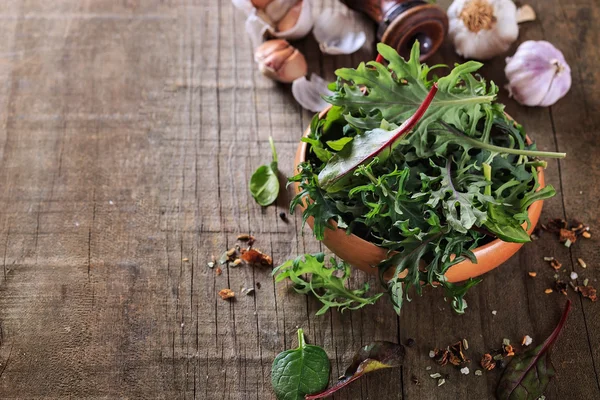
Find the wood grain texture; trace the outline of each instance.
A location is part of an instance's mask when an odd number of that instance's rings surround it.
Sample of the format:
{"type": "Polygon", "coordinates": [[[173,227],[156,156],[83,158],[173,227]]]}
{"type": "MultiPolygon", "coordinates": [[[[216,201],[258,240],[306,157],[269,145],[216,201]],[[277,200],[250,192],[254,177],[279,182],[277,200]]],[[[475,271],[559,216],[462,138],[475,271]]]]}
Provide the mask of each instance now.
{"type": "MultiPolygon", "coordinates": [[[[288,88],[264,79],[255,68],[242,14],[226,0],[56,0],[0,1],[0,239],[0,399],[272,399],[269,368],[276,353],[295,345],[296,329],[303,326],[309,342],[323,346],[332,360],[332,380],[342,373],[357,348],[374,340],[416,341],[403,368],[385,371],[355,383],[334,397],[340,399],[492,399],[499,374],[461,376],[455,369],[437,367],[428,358],[429,349],[467,337],[474,368],[481,354],[509,338],[516,342],[527,333],[538,343],[553,329],[564,303],[563,296],[542,294],[554,279],[543,257],[551,255],[598,287],[600,275],[597,235],[568,249],[547,236],[525,248],[468,294],[468,314],[455,316],[435,289],[407,304],[400,319],[394,313],[388,300],[357,312],[314,316],[320,305],[312,298],[295,294],[287,283],[275,284],[267,268],[225,268],[219,277],[205,263],[234,245],[237,234],[250,232],[258,238],[255,246],[272,255],[276,264],[301,253],[323,250],[307,228],[301,233],[299,216],[282,221],[277,214],[287,211],[291,189],[274,206],[262,209],[255,204],[246,187],[250,174],[270,157],[267,137],[274,136],[283,174],[291,174],[297,141],[313,116],[294,103],[288,88]],[[451,377],[440,389],[428,374],[439,371],[451,377]],[[234,301],[221,301],[216,292],[229,287],[237,293],[234,301]],[[239,289],[255,286],[255,296],[244,296],[239,289]],[[579,256],[589,264],[585,271],[576,264],[579,256]],[[534,280],[526,272],[538,271],[534,280]],[[410,382],[414,374],[422,384],[410,382]]],[[[571,2],[532,0],[539,19],[522,27],[520,40],[547,39],[562,49],[573,70],[573,87],[567,97],[549,109],[522,108],[501,92],[509,113],[522,123],[541,149],[567,151],[568,159],[548,162],[547,181],[555,185],[559,195],[546,203],[543,218],[560,216],[583,219],[595,229],[600,225],[598,214],[600,105],[597,43],[600,15],[594,0],[571,2]]],[[[570,293],[575,307],[553,355],[559,374],[549,387],[547,399],[591,399],[600,397],[600,323],[597,306],[570,293]]],[[[312,36],[295,43],[307,55],[309,70],[332,80],[334,69],[374,58],[368,47],[351,56],[321,56],[312,36]]],[[[500,57],[484,67],[483,76],[505,84],[500,57]]],[[[458,61],[448,42],[430,63],[458,61]]],[[[315,14],[325,6],[343,7],[338,1],[315,1],[315,14]]],[[[351,283],[359,285],[372,278],[356,272],[351,283]]]]}

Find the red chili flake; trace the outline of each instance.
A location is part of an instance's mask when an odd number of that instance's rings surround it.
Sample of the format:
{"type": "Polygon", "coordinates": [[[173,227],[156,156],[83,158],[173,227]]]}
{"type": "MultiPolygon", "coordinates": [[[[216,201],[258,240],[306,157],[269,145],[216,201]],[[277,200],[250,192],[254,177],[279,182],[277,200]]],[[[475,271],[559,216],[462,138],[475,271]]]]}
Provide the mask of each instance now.
{"type": "Polygon", "coordinates": [[[449,360],[450,353],[448,349],[440,349],[436,348],[434,351],[435,354],[433,358],[435,362],[441,366],[443,366],[447,364],[449,360]]]}
{"type": "Polygon", "coordinates": [[[569,230],[562,228],[564,229],[560,229],[559,234],[559,241],[562,243],[566,243],[564,242],[570,241],[571,244],[575,243],[577,239],[577,236],[575,232],[571,230],[569,230]]]}
{"type": "Polygon", "coordinates": [[[253,265],[257,265],[272,266],[272,258],[269,256],[256,249],[249,249],[242,252],[241,258],[248,263],[253,265]]]}
{"type": "Polygon", "coordinates": [[[503,349],[503,356],[508,357],[514,356],[514,350],[511,344],[503,344],[502,351],[503,349]]]}
{"type": "Polygon", "coordinates": [[[218,266],[215,270],[215,274],[218,276],[220,276],[222,273],[222,269],[219,267],[218,266]]]}
{"type": "Polygon", "coordinates": [[[550,262],[550,266],[555,269],[553,270],[559,271],[562,267],[562,263],[561,263],[557,260],[553,258],[550,262]]]}
{"type": "Polygon", "coordinates": [[[480,363],[480,364],[485,370],[490,371],[494,369],[496,365],[495,361],[494,361],[492,356],[488,353],[487,353],[482,356],[480,363]]]}
{"type": "Polygon", "coordinates": [[[590,286],[577,286],[576,290],[584,297],[589,298],[592,302],[596,302],[598,300],[597,295],[597,291],[594,287],[590,286]]]}
{"type": "Polygon", "coordinates": [[[220,290],[218,293],[220,297],[224,300],[232,298],[236,295],[235,294],[231,289],[227,288],[220,290]]]}

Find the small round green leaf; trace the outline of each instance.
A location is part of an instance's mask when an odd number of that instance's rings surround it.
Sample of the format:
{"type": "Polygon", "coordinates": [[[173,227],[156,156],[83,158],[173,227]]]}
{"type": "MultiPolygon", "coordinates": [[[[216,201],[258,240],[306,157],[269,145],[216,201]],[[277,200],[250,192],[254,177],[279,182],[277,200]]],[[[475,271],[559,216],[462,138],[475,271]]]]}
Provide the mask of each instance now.
{"type": "Polygon", "coordinates": [[[263,165],[256,170],[252,176],[249,185],[251,194],[259,205],[263,206],[267,206],[276,201],[279,191],[279,182],[276,169],[274,170],[271,165],[263,165]]]}
{"type": "Polygon", "coordinates": [[[329,381],[330,367],[330,363],[326,353],[321,347],[305,344],[302,328],[298,330],[299,345],[298,349],[288,350],[277,355],[273,363],[271,375],[272,385],[278,400],[303,400],[305,395],[315,393],[321,391],[326,387],[329,381]]]}

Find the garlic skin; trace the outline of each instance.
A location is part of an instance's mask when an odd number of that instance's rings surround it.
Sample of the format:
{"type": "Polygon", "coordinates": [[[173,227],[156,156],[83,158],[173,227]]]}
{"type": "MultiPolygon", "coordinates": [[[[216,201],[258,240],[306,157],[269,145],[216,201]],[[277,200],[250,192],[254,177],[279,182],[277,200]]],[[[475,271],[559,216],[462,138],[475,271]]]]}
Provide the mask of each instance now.
{"type": "Polygon", "coordinates": [[[296,25],[301,14],[303,3],[304,2],[300,1],[298,3],[291,7],[283,17],[278,21],[277,26],[277,32],[285,32],[291,29],[296,25]]]}
{"type": "Polygon", "coordinates": [[[321,77],[313,73],[308,81],[304,75],[292,82],[292,93],[295,100],[304,108],[310,111],[319,112],[325,109],[329,105],[321,96],[330,96],[334,93],[328,89],[328,83],[321,77]]]}
{"type": "Polygon", "coordinates": [[[510,96],[523,105],[544,107],[553,105],[568,92],[571,86],[571,70],[561,51],[557,49],[550,43],[546,41],[526,41],[519,46],[513,57],[506,58],[505,74],[509,82],[507,86],[510,96]]]}
{"type": "Polygon", "coordinates": [[[512,0],[455,0],[448,9],[449,27],[448,34],[454,44],[457,53],[466,58],[485,60],[506,52],[510,46],[518,37],[519,29],[517,22],[517,9],[512,0]]]}
{"type": "Polygon", "coordinates": [[[274,80],[285,83],[289,83],[307,74],[308,67],[304,56],[297,49],[292,46],[285,40],[280,39],[270,40],[265,42],[256,49],[254,57],[261,73],[267,77],[274,80]]]}
{"type": "Polygon", "coordinates": [[[351,54],[359,50],[367,40],[367,36],[365,32],[371,30],[365,26],[359,14],[348,10],[347,12],[337,11],[329,8],[322,11],[314,24],[313,34],[319,45],[321,52],[332,55],[351,54]]]}

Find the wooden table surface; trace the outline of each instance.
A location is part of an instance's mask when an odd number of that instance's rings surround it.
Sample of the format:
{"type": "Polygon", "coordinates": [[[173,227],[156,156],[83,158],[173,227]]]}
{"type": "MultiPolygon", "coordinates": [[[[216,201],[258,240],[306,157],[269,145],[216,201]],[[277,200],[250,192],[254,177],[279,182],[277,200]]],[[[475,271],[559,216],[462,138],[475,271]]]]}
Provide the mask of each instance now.
{"type": "MultiPolygon", "coordinates": [[[[482,353],[499,345],[505,337],[517,342],[528,333],[538,344],[553,330],[567,297],[543,292],[552,285],[554,272],[542,257],[553,256],[596,286],[600,277],[599,231],[600,139],[600,46],[600,9],[596,0],[531,0],[539,20],[522,26],[519,41],[547,39],[563,51],[572,68],[573,85],[568,95],[551,108],[524,108],[500,93],[509,113],[524,125],[541,149],[568,152],[568,159],[548,164],[547,181],[555,186],[559,195],[545,204],[543,217],[577,218],[591,224],[594,236],[567,249],[548,235],[529,245],[467,294],[469,308],[463,317],[453,314],[439,292],[429,290],[405,306],[399,319],[387,300],[359,311],[314,316],[320,305],[315,300],[292,292],[288,284],[274,284],[269,269],[245,267],[225,269],[220,277],[205,263],[233,245],[239,233],[255,234],[256,246],[272,255],[276,264],[296,255],[322,249],[307,228],[302,235],[298,214],[283,222],[277,215],[288,208],[290,190],[273,207],[259,208],[250,195],[246,184],[253,170],[270,159],[268,136],[274,136],[283,173],[291,175],[293,157],[300,135],[313,116],[296,105],[288,88],[261,77],[254,65],[251,45],[244,31],[244,16],[226,0],[22,0],[5,0],[0,3],[0,258],[0,399],[272,399],[270,368],[274,355],[295,345],[297,327],[303,327],[310,342],[323,346],[332,360],[332,379],[340,375],[357,348],[374,340],[416,341],[403,367],[376,373],[334,396],[339,399],[492,399],[499,372],[465,376],[449,366],[439,367],[428,359],[429,350],[467,337],[473,372],[482,353]],[[235,301],[222,301],[216,293],[226,287],[238,292],[235,301]],[[449,373],[447,384],[438,388],[429,373],[449,373]],[[238,294],[241,287],[257,286],[254,296],[238,294]],[[576,264],[577,257],[588,262],[585,271],[576,264]]],[[[546,399],[597,399],[600,395],[600,306],[569,291],[574,309],[552,356],[559,375],[548,387],[546,399]]],[[[310,36],[296,44],[307,55],[310,70],[332,80],[336,68],[373,58],[372,47],[351,56],[321,56],[310,36]]],[[[482,75],[504,86],[503,56],[487,63],[482,75]]],[[[430,61],[451,63],[457,60],[449,43],[430,61]]],[[[331,0],[315,1],[315,14],[325,6],[342,7],[331,0]]],[[[352,284],[374,279],[356,272],[352,284]]]]}

